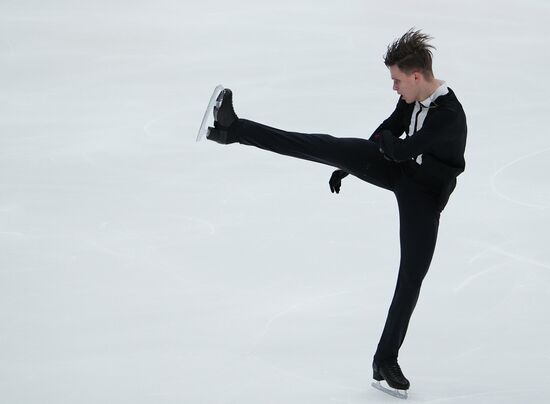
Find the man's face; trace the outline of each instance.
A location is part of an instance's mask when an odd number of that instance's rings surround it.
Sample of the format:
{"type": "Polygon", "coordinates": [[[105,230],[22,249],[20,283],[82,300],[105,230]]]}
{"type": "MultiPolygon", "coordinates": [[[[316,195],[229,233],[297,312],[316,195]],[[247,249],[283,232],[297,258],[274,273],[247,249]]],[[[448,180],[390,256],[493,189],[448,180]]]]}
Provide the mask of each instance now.
{"type": "Polygon", "coordinates": [[[391,65],[389,68],[391,76],[393,83],[393,89],[409,104],[414,103],[417,98],[419,86],[419,73],[415,72],[408,74],[399,69],[397,65],[391,65]]]}

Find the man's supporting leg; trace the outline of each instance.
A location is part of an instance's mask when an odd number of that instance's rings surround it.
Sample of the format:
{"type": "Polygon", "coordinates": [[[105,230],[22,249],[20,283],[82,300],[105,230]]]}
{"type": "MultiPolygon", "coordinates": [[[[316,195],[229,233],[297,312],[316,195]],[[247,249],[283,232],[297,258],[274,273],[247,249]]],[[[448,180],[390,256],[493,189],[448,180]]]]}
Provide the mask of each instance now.
{"type": "Polygon", "coordinates": [[[339,168],[368,182],[387,189],[392,189],[394,179],[397,168],[395,163],[385,160],[376,143],[366,139],[356,138],[339,138],[324,134],[308,134],[284,131],[255,122],[243,119],[239,119],[231,128],[231,135],[235,136],[241,144],[254,146],[269,151],[284,155],[316,162],[339,168]]]}
{"type": "Polygon", "coordinates": [[[399,349],[403,343],[410,319],[418,299],[422,282],[427,272],[431,262],[436,243],[440,214],[435,197],[418,188],[417,184],[405,177],[400,180],[396,187],[395,191],[398,202],[400,218],[400,234],[401,256],[397,285],[384,328],[374,359],[377,364],[390,363],[397,361],[399,349]]]}

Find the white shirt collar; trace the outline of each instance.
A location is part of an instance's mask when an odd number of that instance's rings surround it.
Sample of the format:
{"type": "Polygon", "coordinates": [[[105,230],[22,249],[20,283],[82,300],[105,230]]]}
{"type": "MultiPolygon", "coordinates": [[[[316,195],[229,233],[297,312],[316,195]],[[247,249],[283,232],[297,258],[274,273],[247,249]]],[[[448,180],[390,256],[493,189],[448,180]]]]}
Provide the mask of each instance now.
{"type": "Polygon", "coordinates": [[[440,96],[446,95],[449,91],[445,81],[443,81],[439,80],[440,85],[429,97],[419,103],[424,107],[429,107],[431,104],[433,102],[440,96]]]}

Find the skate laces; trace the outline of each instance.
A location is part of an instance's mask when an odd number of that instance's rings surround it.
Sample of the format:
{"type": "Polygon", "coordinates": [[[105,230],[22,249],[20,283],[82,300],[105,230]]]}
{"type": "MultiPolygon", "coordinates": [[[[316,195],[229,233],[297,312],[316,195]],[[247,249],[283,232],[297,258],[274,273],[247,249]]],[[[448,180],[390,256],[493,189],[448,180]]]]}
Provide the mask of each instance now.
{"type": "Polygon", "coordinates": [[[398,363],[392,363],[394,364],[389,364],[386,368],[391,374],[394,378],[397,378],[406,380],[406,379],[398,363]]]}
{"type": "Polygon", "coordinates": [[[230,89],[225,89],[221,94],[221,104],[217,112],[217,120],[222,127],[229,128],[238,118],[234,110],[232,93],[230,89]]]}
{"type": "Polygon", "coordinates": [[[231,91],[228,95],[227,100],[226,102],[225,98],[226,98],[225,96],[222,102],[222,106],[225,106],[227,103],[227,107],[230,114],[236,119],[238,119],[238,118],[234,110],[233,103],[233,99],[231,91]]]}

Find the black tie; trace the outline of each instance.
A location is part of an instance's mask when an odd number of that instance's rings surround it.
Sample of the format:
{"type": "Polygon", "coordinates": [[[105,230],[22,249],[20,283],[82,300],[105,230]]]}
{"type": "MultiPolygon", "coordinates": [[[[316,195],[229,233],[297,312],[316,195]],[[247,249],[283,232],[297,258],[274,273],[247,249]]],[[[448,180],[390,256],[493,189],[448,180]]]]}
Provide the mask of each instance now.
{"type": "Polygon", "coordinates": [[[420,108],[416,115],[415,120],[415,122],[413,134],[416,134],[417,131],[418,119],[419,116],[422,111],[423,106],[420,102],[419,104],[420,108]]]}

